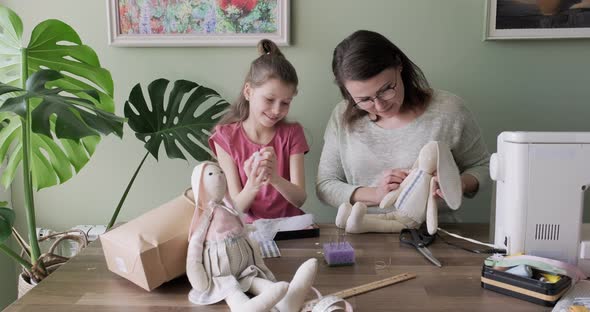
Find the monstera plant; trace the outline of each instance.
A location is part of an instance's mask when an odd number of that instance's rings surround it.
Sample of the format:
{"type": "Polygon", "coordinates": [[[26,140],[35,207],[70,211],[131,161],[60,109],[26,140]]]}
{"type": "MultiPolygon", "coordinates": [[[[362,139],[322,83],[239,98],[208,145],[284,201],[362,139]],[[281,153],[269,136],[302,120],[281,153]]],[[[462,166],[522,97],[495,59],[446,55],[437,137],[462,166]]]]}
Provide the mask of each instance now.
{"type": "Polygon", "coordinates": [[[193,82],[185,80],[174,81],[172,88],[168,80],[164,79],[157,79],[149,84],[148,89],[150,108],[139,83],[133,88],[125,104],[124,111],[131,129],[135,131],[137,138],[143,142],[147,152],[141,160],[119,202],[107,227],[110,228],[115,223],[121,208],[139,171],[150,154],[157,160],[160,147],[163,142],[168,158],[186,159],[183,149],[194,159],[200,161],[209,159],[212,155],[207,145],[207,140],[211,129],[218,121],[229,105],[216,91],[193,82]],[[168,89],[170,89],[168,97],[164,98],[168,89]]]}
{"type": "Polygon", "coordinates": [[[0,207],[0,249],[23,266],[24,272],[33,282],[41,280],[48,275],[48,259],[42,256],[36,234],[35,206],[33,191],[63,183],[83,168],[93,154],[101,136],[113,133],[121,138],[125,119],[114,115],[113,82],[109,72],[101,67],[96,52],[82,43],[77,33],[68,25],[58,20],[46,20],[33,29],[28,46],[22,43],[22,23],[17,14],[5,7],[0,6],[0,166],[4,164],[3,173],[0,178],[4,187],[8,187],[13,181],[17,169],[21,166],[23,174],[24,204],[28,234],[28,242],[21,237],[13,227],[15,215],[11,209],[0,207]],[[12,233],[27,255],[12,251],[6,241],[12,233]]]}

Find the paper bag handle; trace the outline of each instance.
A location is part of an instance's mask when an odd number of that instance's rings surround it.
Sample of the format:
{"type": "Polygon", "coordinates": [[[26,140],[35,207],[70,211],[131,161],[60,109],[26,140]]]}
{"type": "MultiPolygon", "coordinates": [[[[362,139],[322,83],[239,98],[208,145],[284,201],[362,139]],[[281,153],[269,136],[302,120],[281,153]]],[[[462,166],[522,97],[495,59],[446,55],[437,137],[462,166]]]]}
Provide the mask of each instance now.
{"type": "Polygon", "coordinates": [[[189,202],[190,204],[194,206],[195,204],[194,199],[192,199],[188,196],[188,192],[192,190],[192,187],[190,187],[186,189],[183,193],[183,198],[189,202]]]}

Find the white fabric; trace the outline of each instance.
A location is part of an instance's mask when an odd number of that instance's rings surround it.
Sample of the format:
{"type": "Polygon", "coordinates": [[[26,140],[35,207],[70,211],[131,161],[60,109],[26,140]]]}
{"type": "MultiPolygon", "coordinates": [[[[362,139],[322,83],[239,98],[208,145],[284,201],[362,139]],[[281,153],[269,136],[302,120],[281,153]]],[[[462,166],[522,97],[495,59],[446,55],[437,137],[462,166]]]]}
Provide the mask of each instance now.
{"type": "Polygon", "coordinates": [[[271,279],[256,265],[252,249],[245,237],[237,237],[219,242],[206,242],[203,254],[205,271],[212,278],[208,288],[201,292],[192,289],[189,294],[189,298],[192,303],[204,305],[218,302],[225,299],[233,290],[239,289],[243,292],[249,291],[253,277],[258,277],[266,279],[271,279]]]}

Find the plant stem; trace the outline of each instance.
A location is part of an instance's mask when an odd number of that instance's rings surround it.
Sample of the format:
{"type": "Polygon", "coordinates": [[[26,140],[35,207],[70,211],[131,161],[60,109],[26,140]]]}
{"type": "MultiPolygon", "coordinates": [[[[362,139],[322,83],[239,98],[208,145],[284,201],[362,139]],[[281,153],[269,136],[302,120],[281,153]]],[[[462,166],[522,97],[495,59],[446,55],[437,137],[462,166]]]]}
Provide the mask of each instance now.
{"type": "Polygon", "coordinates": [[[121,208],[126,198],[135,179],[149,154],[149,150],[143,158],[140,163],[127,186],[127,187],[119,202],[109,223],[107,226],[107,230],[109,230],[114,224],[115,223],[121,208]]]}
{"type": "Polygon", "coordinates": [[[32,269],[32,265],[28,261],[21,257],[15,252],[3,243],[0,243],[0,250],[16,261],[30,271],[32,269]]]}
{"type": "MultiPolygon", "coordinates": [[[[36,264],[40,256],[40,248],[38,242],[36,231],[36,222],[33,192],[32,177],[32,173],[30,165],[31,159],[31,136],[32,132],[31,127],[31,112],[30,101],[25,99],[26,111],[26,115],[23,121],[22,129],[23,147],[23,176],[24,182],[25,204],[29,238],[31,249],[31,261],[34,266],[36,264]]],[[[28,59],[26,47],[21,49],[22,65],[21,70],[22,88],[26,90],[26,81],[28,78],[28,59]]]]}

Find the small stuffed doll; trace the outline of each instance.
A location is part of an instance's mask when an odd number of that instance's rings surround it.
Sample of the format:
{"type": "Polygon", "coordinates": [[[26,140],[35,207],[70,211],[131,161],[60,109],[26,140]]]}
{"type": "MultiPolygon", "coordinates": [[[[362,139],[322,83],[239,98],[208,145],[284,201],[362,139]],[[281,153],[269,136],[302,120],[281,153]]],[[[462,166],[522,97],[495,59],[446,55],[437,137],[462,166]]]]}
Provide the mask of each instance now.
{"type": "Polygon", "coordinates": [[[212,304],[224,300],[232,311],[242,311],[251,312],[274,311],[287,312],[300,310],[307,293],[311,288],[317,269],[317,259],[309,259],[299,267],[291,283],[276,282],[272,273],[263,262],[258,243],[249,239],[240,215],[233,207],[227,195],[227,184],[225,175],[216,163],[205,162],[198,165],[193,171],[192,184],[196,206],[189,233],[189,245],[187,255],[187,275],[192,287],[188,297],[192,303],[200,305],[212,304]],[[244,292],[255,295],[251,300],[244,292]]]}
{"type": "Polygon", "coordinates": [[[404,179],[399,188],[387,194],[380,203],[380,208],[389,208],[393,205],[394,210],[384,214],[366,214],[367,207],[364,203],[358,202],[353,206],[348,203],[341,204],[336,217],[336,225],[350,233],[381,232],[399,232],[405,228],[418,228],[426,220],[429,235],[436,233],[438,225],[438,214],[437,199],[434,194],[435,188],[439,186],[445,201],[450,208],[456,210],[461,205],[462,197],[462,186],[459,171],[448,146],[442,142],[430,141],[422,149],[408,176],[404,179]]]}

